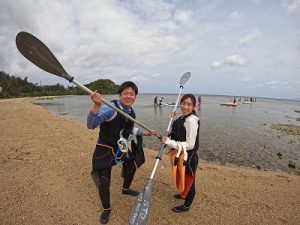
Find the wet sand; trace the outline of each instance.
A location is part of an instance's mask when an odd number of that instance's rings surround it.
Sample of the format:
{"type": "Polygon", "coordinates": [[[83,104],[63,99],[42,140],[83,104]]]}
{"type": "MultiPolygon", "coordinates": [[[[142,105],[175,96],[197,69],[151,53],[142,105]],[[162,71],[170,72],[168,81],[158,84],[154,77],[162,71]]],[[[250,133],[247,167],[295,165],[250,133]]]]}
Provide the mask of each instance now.
{"type": "MultiPolygon", "coordinates": [[[[99,214],[102,210],[97,191],[90,177],[91,163],[91,157],[98,134],[97,130],[92,131],[79,124],[60,116],[56,116],[47,111],[41,106],[32,104],[29,100],[17,99],[12,101],[0,102],[0,184],[0,224],[32,224],[68,224],[72,225],[81,224],[99,224],[99,214]]],[[[196,195],[193,205],[188,213],[176,214],[171,211],[171,207],[181,204],[181,200],[174,199],[172,194],[176,193],[171,182],[169,159],[165,155],[162,161],[165,168],[159,166],[155,174],[151,213],[148,224],[273,224],[300,224],[300,177],[281,172],[260,171],[249,168],[223,166],[201,162],[197,171],[196,186],[196,195]]],[[[114,167],[112,176],[111,191],[112,214],[109,224],[119,225],[128,224],[128,216],[136,198],[121,194],[122,181],[119,167],[114,167]]],[[[137,172],[132,188],[142,190],[148,180],[154,164],[156,153],[150,150],[146,150],[146,162],[137,172]]]]}

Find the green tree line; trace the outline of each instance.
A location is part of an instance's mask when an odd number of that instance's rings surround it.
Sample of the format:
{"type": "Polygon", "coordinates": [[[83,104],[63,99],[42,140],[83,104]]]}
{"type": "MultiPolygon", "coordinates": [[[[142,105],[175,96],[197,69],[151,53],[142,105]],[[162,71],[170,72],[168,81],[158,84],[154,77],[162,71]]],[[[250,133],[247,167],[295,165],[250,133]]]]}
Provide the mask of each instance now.
{"type": "MultiPolygon", "coordinates": [[[[56,85],[40,85],[36,83],[34,84],[28,81],[28,77],[23,78],[16,76],[7,74],[0,70],[0,98],[11,98],[22,97],[45,96],[70,95],[81,95],[86,93],[77,87],[71,86],[66,87],[61,84],[57,83],[56,85]]],[[[112,81],[108,79],[100,79],[85,85],[92,90],[97,90],[103,94],[116,94],[118,89],[119,85],[117,85],[112,81]]]]}

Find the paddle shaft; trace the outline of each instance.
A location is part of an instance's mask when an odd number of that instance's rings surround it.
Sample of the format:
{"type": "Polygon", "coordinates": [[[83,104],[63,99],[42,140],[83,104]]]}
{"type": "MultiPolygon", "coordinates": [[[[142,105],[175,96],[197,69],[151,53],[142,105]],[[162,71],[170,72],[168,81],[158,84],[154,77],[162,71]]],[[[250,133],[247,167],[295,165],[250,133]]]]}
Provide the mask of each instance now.
{"type": "MultiPolygon", "coordinates": [[[[152,130],[140,122],[130,116],[115,106],[111,104],[103,98],[101,98],[102,102],[119,113],[124,116],[128,119],[137,124],[143,128],[149,131],[150,132],[152,132],[152,130]]],[[[74,79],[71,82],[73,83],[87,93],[90,94],[92,93],[92,91],[74,79]]],[[[162,137],[158,134],[155,135],[159,138],[161,138],[162,137]]]]}
{"type": "MultiPolygon", "coordinates": [[[[151,195],[152,197],[153,180],[158,164],[162,157],[164,149],[166,146],[165,144],[161,144],[161,147],[157,156],[155,164],[150,177],[144,189],[142,193],[141,191],[135,202],[135,204],[131,211],[129,219],[129,225],[146,225],[150,214],[152,200],[151,195]]],[[[173,113],[175,112],[177,107],[184,84],[187,82],[191,75],[191,74],[192,73],[188,72],[181,76],[180,83],[179,81],[180,86],[180,90],[174,108],[173,113]]],[[[168,127],[166,133],[166,135],[168,135],[170,131],[173,119],[173,115],[169,122],[168,127]]]]}
{"type": "MultiPolygon", "coordinates": [[[[73,83],[87,93],[91,95],[92,91],[77,81],[73,77],[68,74],[52,52],[44,43],[30,33],[22,31],[17,34],[16,39],[16,43],[17,47],[21,54],[31,62],[43,70],[47,72],[63,78],[73,83]]],[[[101,98],[102,102],[103,102],[111,108],[127,118],[133,122],[139,125],[150,132],[152,132],[152,130],[143,124],[133,118],[118,108],[106,101],[105,99],[101,98]]],[[[160,139],[160,135],[155,135],[160,139]]]]}
{"type": "MultiPolygon", "coordinates": [[[[149,217],[150,216],[150,212],[152,200],[151,195],[152,197],[153,179],[160,160],[162,159],[162,155],[165,147],[167,145],[163,144],[162,144],[159,152],[156,158],[156,161],[150,177],[145,187],[144,188],[143,192],[141,192],[137,198],[134,206],[132,209],[129,219],[129,225],[146,225],[149,217]]],[[[175,112],[178,104],[179,100],[183,87],[184,86],[180,86],[180,90],[177,99],[173,112],[175,112]]],[[[171,118],[166,132],[168,136],[169,131],[170,133],[171,125],[173,120],[173,116],[171,118]]]]}
{"type": "MultiPolygon", "coordinates": [[[[162,159],[163,152],[166,146],[165,144],[162,144],[159,152],[156,158],[156,161],[150,177],[151,181],[152,180],[154,176],[158,165],[160,160],[162,159]]],[[[181,93],[183,89],[183,86],[180,86],[180,90],[178,95],[177,97],[176,104],[175,104],[173,112],[175,112],[180,99],[181,93]]],[[[173,118],[174,120],[173,115],[170,119],[166,133],[168,135],[170,131],[173,120],[173,118]]]]}

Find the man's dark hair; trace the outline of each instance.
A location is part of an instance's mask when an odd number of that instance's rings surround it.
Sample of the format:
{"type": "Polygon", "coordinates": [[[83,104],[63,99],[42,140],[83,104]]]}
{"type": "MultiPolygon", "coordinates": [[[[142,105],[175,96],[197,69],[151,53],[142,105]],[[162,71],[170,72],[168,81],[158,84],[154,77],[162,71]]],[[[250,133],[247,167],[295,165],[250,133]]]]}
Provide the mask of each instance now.
{"type": "Polygon", "coordinates": [[[130,87],[134,90],[136,96],[138,93],[138,88],[135,83],[134,83],[131,81],[127,81],[123,83],[119,86],[118,91],[119,96],[123,90],[130,87]]]}

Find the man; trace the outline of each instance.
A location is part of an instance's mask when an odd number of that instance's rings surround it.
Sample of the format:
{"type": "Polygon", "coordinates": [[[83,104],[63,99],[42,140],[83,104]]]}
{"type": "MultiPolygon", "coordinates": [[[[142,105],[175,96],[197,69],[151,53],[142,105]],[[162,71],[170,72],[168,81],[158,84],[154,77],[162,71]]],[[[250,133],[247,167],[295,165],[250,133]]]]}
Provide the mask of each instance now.
{"type": "Polygon", "coordinates": [[[155,106],[158,105],[158,101],[157,103],[158,98],[157,95],[154,99],[154,104],[155,106]]]}
{"type": "MultiPolygon", "coordinates": [[[[99,136],[93,156],[92,161],[93,167],[92,175],[97,177],[96,185],[99,186],[99,193],[103,208],[104,209],[100,217],[100,223],[105,224],[108,222],[111,209],[110,202],[110,183],[112,166],[119,164],[123,164],[124,179],[122,193],[126,195],[136,196],[139,194],[136,190],[129,189],[136,171],[136,166],[131,151],[128,151],[126,143],[129,136],[131,134],[139,136],[147,136],[156,135],[156,131],[146,132],[134,127],[134,123],[130,120],[115,111],[106,105],[102,105],[101,95],[96,91],[91,93],[91,99],[93,102],[93,106],[87,118],[87,127],[90,129],[94,129],[100,126],[99,136]]],[[[114,105],[135,119],[135,113],[132,107],[136,99],[138,92],[137,86],[132,81],[126,81],[118,88],[119,100],[111,101],[114,105]]]]}
{"type": "Polygon", "coordinates": [[[202,99],[201,95],[199,96],[198,97],[198,105],[201,105],[202,101],[202,99]]]}
{"type": "Polygon", "coordinates": [[[161,107],[163,99],[165,98],[161,97],[159,101],[159,104],[161,107]]]}

